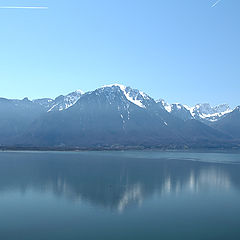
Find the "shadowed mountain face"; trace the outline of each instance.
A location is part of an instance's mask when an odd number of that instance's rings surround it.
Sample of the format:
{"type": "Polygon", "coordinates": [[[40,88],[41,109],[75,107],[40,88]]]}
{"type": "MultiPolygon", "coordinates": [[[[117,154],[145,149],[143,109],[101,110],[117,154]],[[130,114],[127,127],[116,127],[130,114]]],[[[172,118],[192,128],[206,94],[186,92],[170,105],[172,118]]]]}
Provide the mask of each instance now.
{"type": "MultiPolygon", "coordinates": [[[[209,147],[217,147],[232,146],[236,145],[235,135],[216,124],[213,127],[209,124],[196,120],[184,106],[179,104],[173,104],[169,110],[162,100],[157,102],[155,100],[143,92],[120,85],[115,84],[103,87],[84,94],[80,91],[74,92],[65,96],[60,96],[54,100],[50,99],[41,99],[30,101],[28,99],[20,100],[13,100],[1,99],[0,104],[0,110],[1,114],[0,123],[0,145],[7,146],[54,147],[100,147],[118,148],[125,147],[190,147],[194,146],[209,147]]],[[[220,122],[235,112],[230,112],[222,117],[219,121],[220,122]]],[[[234,119],[239,120],[238,114],[234,119]]]]}
{"type": "Polygon", "coordinates": [[[38,118],[43,114],[45,113],[45,111],[43,107],[30,101],[26,98],[22,100],[11,100],[0,98],[0,145],[11,143],[14,141],[15,137],[21,135],[26,131],[27,131],[32,122],[38,118]]]}
{"type": "Polygon", "coordinates": [[[187,120],[194,119],[189,110],[186,109],[183,105],[179,104],[172,104],[171,107],[171,114],[178,118],[179,118],[185,121],[187,120]]]}
{"type": "Polygon", "coordinates": [[[233,138],[240,139],[240,106],[238,106],[234,111],[225,116],[215,123],[214,122],[213,127],[222,131],[232,136],[233,138]]]}

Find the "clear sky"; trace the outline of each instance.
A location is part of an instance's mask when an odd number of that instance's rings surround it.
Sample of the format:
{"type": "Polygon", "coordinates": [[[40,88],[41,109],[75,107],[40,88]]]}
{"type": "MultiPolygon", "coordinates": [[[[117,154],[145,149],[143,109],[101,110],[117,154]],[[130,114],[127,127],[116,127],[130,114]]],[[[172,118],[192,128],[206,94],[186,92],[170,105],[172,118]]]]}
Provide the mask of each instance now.
{"type": "Polygon", "coordinates": [[[171,103],[178,102],[191,105],[201,102],[208,102],[212,104],[228,103],[232,106],[240,105],[240,4],[240,0],[223,0],[212,7],[217,0],[68,0],[0,0],[0,6],[47,6],[48,9],[0,9],[0,97],[21,98],[27,96],[31,99],[42,97],[54,97],[79,89],[85,91],[92,90],[103,85],[113,83],[121,83],[144,91],[154,98],[163,98],[171,103]]]}

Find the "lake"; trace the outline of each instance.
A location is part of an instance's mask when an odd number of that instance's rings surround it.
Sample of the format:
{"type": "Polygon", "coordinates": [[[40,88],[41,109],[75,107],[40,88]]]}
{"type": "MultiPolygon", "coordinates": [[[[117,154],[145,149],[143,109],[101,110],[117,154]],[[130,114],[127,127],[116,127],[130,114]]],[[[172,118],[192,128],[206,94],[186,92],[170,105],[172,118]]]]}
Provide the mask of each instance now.
{"type": "Polygon", "coordinates": [[[121,152],[0,152],[0,239],[7,240],[55,240],[95,239],[112,240],[130,240],[189,239],[193,240],[203,239],[232,240],[240,239],[240,154],[236,152],[172,152],[150,151],[123,151],[121,152]]]}

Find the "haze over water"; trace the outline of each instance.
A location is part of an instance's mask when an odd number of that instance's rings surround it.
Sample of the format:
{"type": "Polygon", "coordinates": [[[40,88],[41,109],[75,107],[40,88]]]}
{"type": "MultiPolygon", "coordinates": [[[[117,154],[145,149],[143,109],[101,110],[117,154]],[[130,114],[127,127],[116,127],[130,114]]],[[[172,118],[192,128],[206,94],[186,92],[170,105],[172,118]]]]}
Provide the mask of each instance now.
{"type": "Polygon", "coordinates": [[[0,152],[0,239],[32,239],[38,240],[47,239],[82,239],[86,240],[91,239],[139,239],[236,239],[240,238],[240,154],[235,152],[212,153],[140,151],[129,151],[125,152],[81,152],[77,153],[65,152],[0,152]]]}

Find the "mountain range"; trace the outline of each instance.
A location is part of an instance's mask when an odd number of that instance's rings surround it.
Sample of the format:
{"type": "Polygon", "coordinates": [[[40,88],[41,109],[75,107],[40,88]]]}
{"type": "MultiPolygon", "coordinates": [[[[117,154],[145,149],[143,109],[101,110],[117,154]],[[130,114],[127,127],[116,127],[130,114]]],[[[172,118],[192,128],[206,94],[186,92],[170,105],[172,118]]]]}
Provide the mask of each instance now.
{"type": "Polygon", "coordinates": [[[32,100],[26,98],[19,100],[0,98],[0,144],[1,148],[29,148],[74,149],[109,149],[148,148],[169,148],[173,149],[178,148],[240,148],[240,105],[233,110],[226,104],[213,107],[206,103],[196,104],[193,108],[179,103],[169,104],[162,99],[156,100],[145,93],[136,89],[117,84],[112,84],[84,93],[80,89],[65,96],[62,95],[54,99],[47,98],[32,100]]]}

